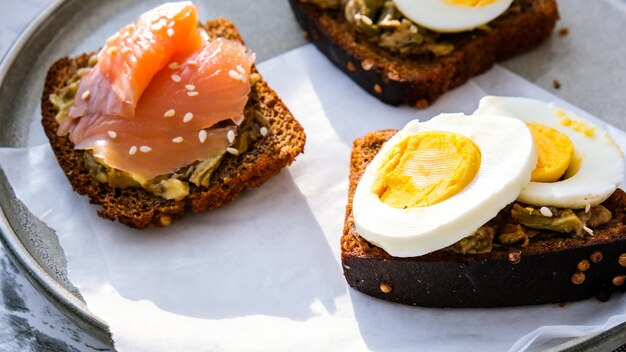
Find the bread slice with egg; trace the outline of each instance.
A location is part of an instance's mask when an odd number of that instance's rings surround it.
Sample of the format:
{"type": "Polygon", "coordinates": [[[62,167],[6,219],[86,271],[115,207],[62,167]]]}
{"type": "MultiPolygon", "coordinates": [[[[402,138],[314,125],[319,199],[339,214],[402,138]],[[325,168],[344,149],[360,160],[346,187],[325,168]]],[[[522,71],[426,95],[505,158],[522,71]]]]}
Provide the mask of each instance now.
{"type": "MultiPolygon", "coordinates": [[[[208,187],[191,186],[190,194],[180,201],[163,199],[139,187],[119,189],[97,181],[90,175],[83,158],[84,151],[75,149],[68,136],[57,136],[58,123],[55,118],[57,112],[50,100],[49,96],[64,87],[67,81],[71,77],[82,67],[87,67],[90,54],[84,54],[75,58],[63,58],[52,65],[47,74],[41,104],[43,127],[59,163],[75,191],[90,198],[90,202],[102,206],[98,213],[102,217],[136,228],[143,228],[169,225],[173,221],[182,217],[186,211],[202,212],[222,206],[237,198],[244,189],[257,187],[292,163],[296,156],[303,151],[306,137],[301,126],[278,96],[262,79],[253,85],[246,108],[252,110],[269,132],[265,137],[253,144],[249,150],[239,155],[226,154],[219,167],[211,177],[208,187]]],[[[238,31],[232,23],[224,18],[205,23],[204,27],[211,37],[221,37],[242,41],[238,31]]]]}
{"type": "Polygon", "coordinates": [[[626,287],[626,194],[619,188],[602,204],[614,214],[610,223],[594,229],[594,236],[583,238],[554,238],[531,242],[527,247],[495,247],[490,253],[476,254],[459,254],[441,249],[422,256],[401,258],[389,255],[385,250],[370,243],[361,236],[356,229],[352,209],[352,203],[357,185],[367,166],[385,143],[395,134],[396,130],[384,130],[371,133],[355,141],[351,157],[349,193],[344,229],[341,239],[341,258],[345,277],[350,286],[364,293],[378,298],[409,305],[433,307],[494,307],[557,303],[585,299],[595,295],[601,300],[607,300],[613,291],[623,291],[626,287]]]}
{"type": "Polygon", "coordinates": [[[491,29],[486,31],[478,30],[453,34],[446,34],[446,40],[456,46],[453,52],[445,56],[432,58],[421,56],[401,56],[379,46],[356,33],[337,10],[323,9],[312,2],[316,1],[290,0],[290,4],[297,19],[309,39],[340,69],[366,91],[386,103],[394,105],[405,104],[422,108],[426,107],[444,93],[463,84],[471,77],[487,71],[495,62],[505,60],[525,52],[537,46],[550,35],[559,17],[556,0],[520,0],[521,12],[503,15],[490,23],[491,29]]]}

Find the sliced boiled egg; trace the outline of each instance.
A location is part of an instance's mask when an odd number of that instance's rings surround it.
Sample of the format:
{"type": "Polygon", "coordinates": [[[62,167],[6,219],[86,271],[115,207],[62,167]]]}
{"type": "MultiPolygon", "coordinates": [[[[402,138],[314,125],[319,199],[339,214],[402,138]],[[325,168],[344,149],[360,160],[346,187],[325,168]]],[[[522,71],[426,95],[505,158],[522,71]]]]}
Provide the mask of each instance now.
{"type": "Polygon", "coordinates": [[[531,182],[521,193],[518,199],[521,202],[538,206],[551,206],[576,209],[599,204],[610,196],[624,179],[624,158],[619,148],[605,130],[571,111],[557,107],[553,104],[526,98],[488,96],[481,100],[478,109],[474,114],[476,116],[497,114],[516,118],[527,123],[537,144],[538,163],[531,182]]]}
{"type": "Polygon", "coordinates": [[[403,15],[415,23],[432,30],[440,32],[459,32],[473,29],[487,23],[506,11],[510,6],[513,0],[392,0],[396,6],[403,15]]]}
{"type": "Polygon", "coordinates": [[[530,182],[531,174],[537,162],[537,154],[531,133],[524,123],[516,119],[499,116],[466,116],[462,114],[443,114],[423,123],[412,121],[385,144],[366,169],[355,191],[353,202],[353,213],[357,231],[370,242],[386,250],[389,254],[399,257],[419,256],[448,246],[467,236],[497,215],[500,210],[517,198],[521,190],[530,182]]]}

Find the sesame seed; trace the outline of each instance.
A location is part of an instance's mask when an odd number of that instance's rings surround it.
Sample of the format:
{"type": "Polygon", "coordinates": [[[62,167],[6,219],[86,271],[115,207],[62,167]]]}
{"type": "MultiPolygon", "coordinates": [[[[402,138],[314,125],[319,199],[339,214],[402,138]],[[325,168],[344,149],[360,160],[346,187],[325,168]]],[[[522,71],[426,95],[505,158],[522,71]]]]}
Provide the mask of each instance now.
{"type": "Polygon", "coordinates": [[[237,71],[233,70],[229,70],[229,72],[228,73],[230,77],[236,80],[240,80],[240,76],[241,76],[237,71]]]}
{"type": "Polygon", "coordinates": [[[548,217],[552,217],[553,215],[552,211],[547,207],[546,208],[545,206],[540,208],[540,212],[543,216],[548,217]]]}
{"type": "Polygon", "coordinates": [[[170,216],[166,215],[161,215],[159,218],[159,224],[164,227],[168,226],[171,224],[172,220],[170,216]]]}
{"type": "Polygon", "coordinates": [[[110,138],[115,139],[117,137],[117,133],[115,131],[109,130],[107,133],[110,138]]]}
{"type": "Polygon", "coordinates": [[[167,32],[168,37],[172,37],[174,34],[174,30],[172,28],[168,28],[166,32],[167,32]]]}
{"type": "Polygon", "coordinates": [[[195,85],[191,84],[187,84],[186,86],[185,84],[185,88],[190,91],[194,91],[196,89],[195,85]]]}
{"type": "Polygon", "coordinates": [[[189,61],[186,63],[190,66],[197,66],[197,62],[195,61],[189,61]]]}
{"type": "Polygon", "coordinates": [[[586,204],[585,209],[585,213],[588,213],[590,211],[591,207],[591,206],[590,204],[586,204]]]}
{"type": "Polygon", "coordinates": [[[161,23],[155,23],[157,24],[153,24],[150,28],[151,30],[156,31],[160,30],[163,27],[161,23]]]}
{"type": "Polygon", "coordinates": [[[188,94],[187,95],[191,97],[199,95],[199,92],[195,91],[190,91],[186,93],[188,94]]]}
{"type": "Polygon", "coordinates": [[[109,44],[117,40],[120,36],[120,32],[119,31],[117,32],[112,36],[107,39],[106,43],[109,44]]]}
{"type": "Polygon", "coordinates": [[[583,226],[583,230],[587,232],[588,234],[593,235],[594,235],[594,234],[593,230],[586,226],[583,226]]]}
{"type": "Polygon", "coordinates": [[[235,132],[231,130],[230,129],[227,133],[227,138],[229,143],[232,144],[234,142],[235,138],[235,132]]]}
{"type": "Polygon", "coordinates": [[[240,81],[244,83],[248,83],[249,85],[249,80],[245,74],[246,73],[242,74],[234,70],[230,70],[229,72],[229,76],[233,79],[240,81]]]}
{"type": "Polygon", "coordinates": [[[361,17],[361,21],[368,26],[369,26],[373,25],[373,21],[367,16],[363,15],[361,17]]]}
{"type": "Polygon", "coordinates": [[[183,122],[186,123],[190,122],[193,118],[194,117],[193,113],[189,112],[185,114],[183,118],[183,122]]]}
{"type": "Polygon", "coordinates": [[[171,76],[172,81],[176,82],[177,83],[181,81],[183,79],[178,75],[175,74],[171,76]]]}
{"type": "Polygon", "coordinates": [[[207,137],[207,131],[205,130],[201,130],[198,135],[198,136],[200,143],[204,143],[206,141],[207,137]]]}
{"type": "Polygon", "coordinates": [[[269,130],[265,127],[261,127],[260,129],[260,133],[263,137],[267,135],[268,131],[269,130]]]}
{"type": "Polygon", "coordinates": [[[235,148],[229,147],[225,150],[229,153],[233,155],[238,155],[239,153],[239,151],[235,148]]]}
{"type": "Polygon", "coordinates": [[[118,52],[118,48],[114,46],[110,47],[107,51],[107,54],[110,55],[114,55],[118,52]]]}
{"type": "Polygon", "coordinates": [[[137,147],[135,146],[131,146],[128,152],[131,156],[132,155],[136,154],[137,150],[137,147]]]}
{"type": "Polygon", "coordinates": [[[362,70],[368,71],[373,67],[374,63],[372,61],[368,60],[365,60],[361,62],[361,67],[364,69],[362,70]]]}
{"type": "Polygon", "coordinates": [[[148,146],[143,145],[143,146],[140,147],[139,150],[144,153],[148,153],[148,152],[152,151],[152,148],[148,146]]]}
{"type": "Polygon", "coordinates": [[[120,52],[123,54],[125,54],[131,51],[131,49],[127,47],[124,47],[120,52]]]}
{"type": "Polygon", "coordinates": [[[516,251],[510,252],[508,255],[508,260],[513,264],[517,264],[521,261],[522,257],[521,255],[521,251],[517,250],[516,251]]]}
{"type": "Polygon", "coordinates": [[[173,62],[168,65],[169,68],[175,70],[180,68],[180,64],[176,62],[173,62]]]}
{"type": "Polygon", "coordinates": [[[88,90],[86,91],[81,95],[81,99],[84,100],[88,100],[90,97],[90,91],[88,90]]]}
{"type": "Polygon", "coordinates": [[[245,71],[241,65],[237,65],[236,68],[236,69],[239,73],[243,75],[245,72],[245,71]]]}
{"type": "Polygon", "coordinates": [[[603,255],[601,251],[594,251],[590,256],[590,260],[594,263],[598,263],[603,260],[603,255]]]}
{"type": "Polygon", "coordinates": [[[165,118],[166,116],[166,118],[175,116],[176,113],[174,109],[170,109],[166,111],[163,115],[165,118]]]}
{"type": "Polygon", "coordinates": [[[184,138],[179,136],[180,137],[176,137],[172,139],[172,142],[176,143],[179,144],[177,143],[182,143],[184,140],[184,138]]]}
{"type": "Polygon", "coordinates": [[[589,261],[585,259],[582,259],[577,265],[577,269],[582,272],[587,271],[590,267],[591,265],[589,261]]]}
{"type": "Polygon", "coordinates": [[[419,109],[424,109],[428,107],[429,103],[427,99],[423,98],[420,98],[416,103],[416,107],[419,109]]]}
{"type": "Polygon", "coordinates": [[[572,283],[576,284],[577,285],[582,284],[585,280],[586,277],[584,273],[580,272],[575,272],[577,273],[572,274],[571,279],[572,283]]]}

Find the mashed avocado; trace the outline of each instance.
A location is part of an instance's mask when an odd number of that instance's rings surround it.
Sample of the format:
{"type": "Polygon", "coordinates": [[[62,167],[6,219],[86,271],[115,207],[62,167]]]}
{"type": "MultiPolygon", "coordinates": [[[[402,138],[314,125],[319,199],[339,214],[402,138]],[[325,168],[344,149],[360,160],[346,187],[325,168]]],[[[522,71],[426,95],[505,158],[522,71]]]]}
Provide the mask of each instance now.
{"type": "MultiPolygon", "coordinates": [[[[448,42],[440,33],[430,30],[410,21],[401,14],[392,1],[388,0],[301,0],[301,1],[315,4],[325,9],[332,9],[343,12],[343,17],[353,26],[354,30],[366,37],[370,41],[387,49],[405,55],[431,55],[438,57],[450,54],[454,49],[454,45],[448,42]]],[[[504,14],[521,11],[520,0],[514,0],[513,4],[504,14]]],[[[477,28],[479,30],[489,31],[491,27],[487,24],[477,28]]]]}
{"type": "MultiPolygon", "coordinates": [[[[131,187],[141,187],[156,195],[169,200],[182,200],[189,194],[190,184],[207,187],[214,172],[218,168],[226,154],[226,149],[218,155],[204,160],[200,160],[177,170],[173,174],[162,175],[149,180],[139,180],[128,173],[108,166],[102,159],[95,157],[89,149],[84,151],[84,163],[92,177],[99,182],[107,184],[111,187],[121,189],[131,187]]],[[[252,108],[247,107],[244,111],[244,120],[237,129],[237,135],[230,148],[236,149],[239,155],[249,150],[252,145],[262,138],[266,134],[261,132],[261,128],[267,127],[262,114],[252,108]]],[[[51,94],[49,98],[52,104],[57,110],[56,121],[60,123],[68,118],[69,111],[73,104],[80,80],[85,73],[98,62],[95,54],[89,60],[89,67],[79,69],[56,94],[51,94]]],[[[260,75],[252,73],[250,77],[250,83],[253,87],[260,79],[260,75]]]]}
{"type": "Polygon", "coordinates": [[[591,207],[587,210],[562,209],[553,207],[544,207],[550,210],[541,212],[541,207],[536,207],[525,205],[516,202],[501,211],[496,218],[481,227],[468,237],[464,238],[447,248],[448,251],[464,254],[474,254],[491,252],[494,247],[526,247],[534,240],[554,237],[575,238],[585,238],[593,235],[592,229],[608,223],[612,219],[613,215],[608,209],[601,205],[591,207]]]}

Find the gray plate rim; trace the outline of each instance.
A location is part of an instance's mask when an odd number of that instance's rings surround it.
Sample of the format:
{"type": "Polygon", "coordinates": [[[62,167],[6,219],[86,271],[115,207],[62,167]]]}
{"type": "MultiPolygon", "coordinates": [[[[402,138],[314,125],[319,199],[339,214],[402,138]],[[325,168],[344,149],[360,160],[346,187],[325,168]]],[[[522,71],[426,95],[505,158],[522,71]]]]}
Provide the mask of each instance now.
{"type": "MultiPolygon", "coordinates": [[[[9,257],[38,291],[79,327],[104,343],[113,346],[113,342],[107,323],[91,312],[82,298],[78,297],[57,281],[41,266],[28,250],[5,215],[4,210],[0,206],[0,241],[6,250],[9,257]]],[[[0,86],[2,84],[12,66],[20,57],[24,48],[34,35],[44,29],[48,21],[61,11],[72,0],[55,0],[41,11],[36,17],[19,35],[0,62],[0,86]]],[[[602,351],[615,349],[619,347],[626,332],[626,322],[600,333],[576,338],[548,350],[550,352],[602,351]]]]}
{"type": "MultiPolygon", "coordinates": [[[[74,323],[82,329],[106,344],[113,345],[108,326],[103,320],[91,312],[83,300],[76,296],[54,278],[38,263],[18,236],[5,215],[4,211],[0,206],[0,241],[6,250],[9,257],[16,266],[22,271],[33,286],[74,323]]],[[[33,35],[44,28],[47,21],[61,11],[63,7],[67,5],[68,0],[55,0],[40,12],[23,30],[11,46],[0,62],[0,86],[15,62],[19,59],[24,48],[33,35]]]]}

